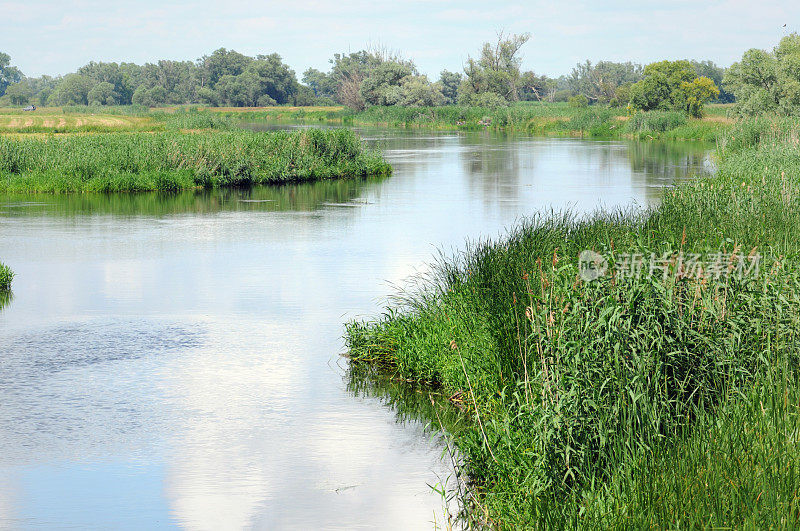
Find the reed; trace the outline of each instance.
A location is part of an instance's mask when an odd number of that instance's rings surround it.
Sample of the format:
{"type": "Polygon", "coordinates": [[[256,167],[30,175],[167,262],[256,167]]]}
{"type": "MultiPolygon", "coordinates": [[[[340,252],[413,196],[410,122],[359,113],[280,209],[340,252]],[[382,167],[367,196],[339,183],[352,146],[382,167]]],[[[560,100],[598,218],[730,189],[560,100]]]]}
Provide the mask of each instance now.
{"type": "Polygon", "coordinates": [[[14,278],[14,274],[11,268],[0,262],[0,292],[6,292],[10,291],[13,278],[14,278]]]}
{"type": "MultiPolygon", "coordinates": [[[[795,445],[769,443],[796,433],[799,395],[796,366],[800,358],[800,245],[795,235],[800,222],[800,123],[792,119],[737,123],[718,143],[718,173],[667,190],[660,205],[650,210],[599,213],[587,219],[567,214],[538,215],[515,226],[503,239],[474,242],[459,254],[441,257],[426,276],[417,278],[395,297],[382,318],[347,324],[346,336],[352,363],[378,366],[398,376],[432,383],[471,409],[471,426],[454,435],[481,507],[488,510],[488,523],[507,527],[524,526],[791,526],[798,517],[796,493],[800,487],[795,445]],[[588,248],[614,261],[631,254],[675,257],[679,253],[727,256],[728,265],[757,253],[763,258],[760,273],[746,276],[681,275],[677,269],[666,275],[608,276],[586,283],[579,274],[578,254],[588,248]]],[[[487,523],[486,512],[472,505],[465,517],[487,523]]]]}
{"type": "Polygon", "coordinates": [[[624,109],[595,106],[584,108],[574,108],[565,103],[521,102],[510,106],[495,109],[457,105],[438,107],[370,107],[360,113],[340,107],[310,109],[282,107],[229,110],[205,109],[236,119],[252,121],[258,120],[284,122],[320,123],[354,125],[428,128],[432,129],[493,130],[552,136],[579,136],[601,138],[619,138],[626,137],[642,139],[653,138],[688,139],[713,141],[729,124],[725,121],[719,121],[716,114],[710,119],[685,119],[678,121],[663,121],[663,115],[684,115],[663,112],[637,113],[634,117],[636,125],[645,123],[646,127],[627,127],[628,117],[624,109]]]}
{"type": "Polygon", "coordinates": [[[240,130],[188,133],[178,132],[142,133],[114,133],[91,135],[13,136],[0,137],[0,193],[159,191],[268,184],[387,174],[392,170],[380,154],[367,148],[356,134],[348,130],[314,130],[262,133],[240,130]]]}

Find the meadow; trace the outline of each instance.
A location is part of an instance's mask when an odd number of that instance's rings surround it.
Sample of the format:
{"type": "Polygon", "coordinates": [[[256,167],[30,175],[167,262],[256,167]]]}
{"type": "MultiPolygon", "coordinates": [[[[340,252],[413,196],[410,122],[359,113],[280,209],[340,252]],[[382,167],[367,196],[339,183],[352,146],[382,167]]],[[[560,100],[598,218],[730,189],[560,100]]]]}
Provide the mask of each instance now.
{"type": "Polygon", "coordinates": [[[387,174],[392,171],[380,154],[367,148],[356,134],[348,129],[261,133],[241,130],[170,131],[158,132],[46,135],[0,135],[0,193],[35,193],[160,191],[244,186],[387,174]]]}
{"type": "MultiPolygon", "coordinates": [[[[800,522],[800,395],[797,368],[800,350],[800,246],[796,237],[800,219],[800,121],[772,118],[739,122],[717,138],[717,172],[667,190],[660,205],[648,211],[599,212],[585,219],[566,213],[536,216],[521,222],[502,239],[474,242],[458,254],[441,256],[426,275],[415,278],[397,293],[381,317],[347,324],[346,338],[352,363],[380,369],[384,374],[429,385],[469,412],[470,424],[450,435],[464,458],[467,475],[460,516],[473,524],[503,527],[796,527],[800,522]],[[609,273],[587,282],[578,256],[587,249],[596,252],[611,264],[609,273]],[[637,274],[623,274],[633,255],[650,260],[637,274]],[[717,257],[691,270],[684,256],[717,257]],[[741,275],[740,264],[760,264],[741,275]],[[651,269],[657,259],[663,268],[651,269]]],[[[662,115],[655,129],[674,118],[662,115]]]]}

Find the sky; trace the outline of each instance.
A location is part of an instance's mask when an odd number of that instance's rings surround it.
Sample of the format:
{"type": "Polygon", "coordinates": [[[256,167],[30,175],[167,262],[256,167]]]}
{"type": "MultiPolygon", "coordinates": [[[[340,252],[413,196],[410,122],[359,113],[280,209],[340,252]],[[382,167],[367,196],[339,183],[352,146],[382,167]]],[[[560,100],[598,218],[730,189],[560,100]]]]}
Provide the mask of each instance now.
{"type": "Polygon", "coordinates": [[[468,56],[478,54],[482,43],[496,38],[498,30],[513,33],[531,32],[532,38],[522,50],[523,69],[553,76],[567,74],[576,62],[606,60],[646,63],[664,59],[710,59],[724,67],[737,60],[749,48],[772,48],[783,35],[800,29],[800,3],[795,0],[735,0],[543,1],[519,2],[458,0],[294,0],[281,2],[150,0],[127,1],[65,0],[0,1],[0,51],[11,54],[13,63],[29,76],[66,74],[93,60],[144,63],[161,59],[194,60],[222,46],[249,55],[277,52],[300,75],[310,66],[327,72],[329,58],[336,52],[356,51],[371,45],[390,49],[415,60],[421,72],[435,78],[442,69],[459,71],[468,56]]]}

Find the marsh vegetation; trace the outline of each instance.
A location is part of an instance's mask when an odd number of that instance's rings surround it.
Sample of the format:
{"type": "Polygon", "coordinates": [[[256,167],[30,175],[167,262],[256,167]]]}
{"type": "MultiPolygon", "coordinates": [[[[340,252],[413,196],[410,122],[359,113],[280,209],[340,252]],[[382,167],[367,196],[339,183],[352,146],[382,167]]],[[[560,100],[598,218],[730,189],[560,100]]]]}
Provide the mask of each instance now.
{"type": "Polygon", "coordinates": [[[237,130],[227,131],[187,133],[108,133],[97,135],[28,136],[0,137],[0,189],[3,193],[16,192],[106,192],[172,190],[273,184],[298,181],[387,174],[391,171],[378,152],[369,151],[354,132],[347,130],[312,130],[264,133],[237,130]]]}
{"type": "Polygon", "coordinates": [[[796,363],[800,354],[800,283],[796,229],[800,224],[798,123],[792,120],[764,119],[740,123],[719,141],[719,173],[666,191],[659,207],[646,213],[606,212],[584,220],[568,215],[535,217],[512,229],[506,239],[477,242],[455,256],[442,258],[414,289],[399,293],[396,303],[375,321],[350,323],[347,334],[352,362],[379,366],[402,377],[433,383],[469,408],[474,424],[454,437],[465,457],[476,501],[467,504],[467,517],[504,526],[536,522],[546,525],[657,526],[669,521],[673,525],[773,526],[792,525],[798,514],[797,489],[800,485],[797,445],[787,444],[798,426],[796,363]],[[581,279],[577,257],[586,248],[613,258],[626,254],[645,256],[684,253],[726,253],[730,257],[761,255],[766,259],[760,275],[738,279],[673,274],[624,278],[611,275],[589,283],[581,279]]]}

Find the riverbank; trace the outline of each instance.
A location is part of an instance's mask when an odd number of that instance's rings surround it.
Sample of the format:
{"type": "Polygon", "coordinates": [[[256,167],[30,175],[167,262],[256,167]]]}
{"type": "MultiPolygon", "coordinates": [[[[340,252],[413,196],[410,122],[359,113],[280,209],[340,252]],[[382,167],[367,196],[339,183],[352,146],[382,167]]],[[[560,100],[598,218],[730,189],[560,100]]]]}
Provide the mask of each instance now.
{"type": "MultiPolygon", "coordinates": [[[[208,130],[192,131],[48,135],[0,135],[0,193],[33,193],[159,191],[269,184],[389,174],[391,169],[378,152],[369,150],[355,133],[345,129],[263,133],[240,130],[208,130]]],[[[208,117],[198,116],[192,122],[203,121],[208,117]]]]}
{"type": "Polygon", "coordinates": [[[373,126],[426,128],[452,130],[491,130],[522,133],[541,136],[576,136],[594,138],[609,138],[695,140],[713,141],[734,122],[726,117],[728,106],[709,106],[705,117],[700,119],[688,118],[683,113],[662,111],[642,112],[629,118],[625,109],[602,106],[575,108],[565,103],[545,103],[523,102],[508,107],[493,109],[455,105],[439,107],[370,107],[359,113],[343,107],[205,108],[206,111],[241,120],[373,126]]]}
{"type": "Polygon", "coordinates": [[[208,129],[222,130],[235,128],[243,122],[264,122],[420,128],[447,130],[492,130],[544,136],[571,136],[575,137],[714,141],[733,125],[733,120],[727,118],[728,105],[709,105],[702,119],[687,118],[683,113],[663,111],[641,112],[629,117],[625,109],[602,106],[575,108],[565,103],[545,103],[523,102],[508,107],[495,109],[462,106],[424,107],[370,107],[360,113],[344,107],[282,107],[240,108],[180,106],[151,109],[136,106],[43,108],[31,113],[6,110],[0,111],[0,133],[55,133],[144,131],[151,132],[208,129]]]}
{"type": "Polygon", "coordinates": [[[795,235],[800,222],[800,149],[797,144],[800,122],[774,119],[740,122],[718,140],[718,173],[668,190],[660,206],[646,213],[607,213],[581,220],[566,214],[525,220],[500,241],[475,242],[462,253],[441,260],[376,321],[349,323],[346,338],[353,364],[371,364],[403,378],[431,383],[471,412],[472,425],[452,436],[466,461],[473,501],[465,501],[467,518],[503,526],[761,527],[797,525],[799,516],[800,450],[793,441],[799,427],[797,361],[800,356],[800,246],[795,235]],[[577,258],[585,250],[593,250],[597,269],[604,258],[611,271],[593,281],[577,258]]]}

